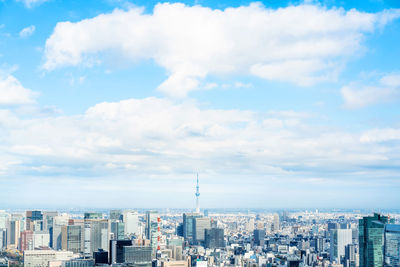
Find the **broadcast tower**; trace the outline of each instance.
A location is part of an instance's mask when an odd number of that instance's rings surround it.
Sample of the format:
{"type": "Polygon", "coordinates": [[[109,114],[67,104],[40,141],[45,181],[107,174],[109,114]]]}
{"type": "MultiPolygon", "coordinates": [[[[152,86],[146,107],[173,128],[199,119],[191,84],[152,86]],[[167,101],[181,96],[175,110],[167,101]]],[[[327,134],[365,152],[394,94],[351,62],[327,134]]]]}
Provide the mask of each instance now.
{"type": "Polygon", "coordinates": [[[196,194],[195,192],[196,199],[196,213],[200,213],[200,209],[199,198],[200,194],[199,189],[199,184],[198,173],[197,176],[196,194]]]}

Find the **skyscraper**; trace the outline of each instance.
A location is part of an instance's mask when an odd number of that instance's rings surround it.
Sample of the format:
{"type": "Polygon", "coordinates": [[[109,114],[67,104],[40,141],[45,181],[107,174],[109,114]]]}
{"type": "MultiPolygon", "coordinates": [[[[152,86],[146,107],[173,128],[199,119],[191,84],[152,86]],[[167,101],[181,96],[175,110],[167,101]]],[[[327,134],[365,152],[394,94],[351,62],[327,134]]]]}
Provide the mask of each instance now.
{"type": "Polygon", "coordinates": [[[139,229],[139,223],[138,212],[136,211],[124,211],[123,214],[123,219],[125,230],[125,235],[129,236],[133,234],[137,236],[140,234],[139,229]]]}
{"type": "Polygon", "coordinates": [[[224,229],[220,228],[212,228],[210,229],[205,229],[205,247],[208,248],[221,248],[225,247],[224,234],[224,229]]]}
{"type": "Polygon", "coordinates": [[[151,245],[153,249],[157,248],[158,238],[159,238],[159,234],[158,230],[159,224],[158,219],[159,221],[159,215],[157,211],[147,211],[146,214],[146,238],[150,240],[151,245]]]}
{"type": "Polygon", "coordinates": [[[200,244],[204,243],[205,239],[205,229],[207,229],[211,228],[211,224],[210,219],[209,217],[202,217],[200,218],[195,218],[195,226],[194,224],[195,229],[194,234],[194,238],[197,244],[200,244]]]}
{"type": "Polygon", "coordinates": [[[330,259],[331,261],[335,261],[339,263],[341,262],[341,258],[345,256],[345,247],[350,244],[352,244],[352,230],[350,229],[332,229],[330,233],[330,259]]]}
{"type": "Polygon", "coordinates": [[[384,247],[384,232],[385,224],[389,223],[390,221],[388,217],[376,213],[370,217],[365,217],[359,220],[359,241],[360,267],[382,267],[384,258],[383,259],[384,247]]]}
{"type": "Polygon", "coordinates": [[[183,216],[183,237],[188,241],[191,243],[193,242],[195,235],[195,219],[198,218],[202,217],[202,215],[197,213],[184,213],[183,216]]]}
{"type": "Polygon", "coordinates": [[[396,224],[387,224],[385,228],[384,241],[384,266],[387,267],[391,267],[400,266],[400,225],[396,224]]]}

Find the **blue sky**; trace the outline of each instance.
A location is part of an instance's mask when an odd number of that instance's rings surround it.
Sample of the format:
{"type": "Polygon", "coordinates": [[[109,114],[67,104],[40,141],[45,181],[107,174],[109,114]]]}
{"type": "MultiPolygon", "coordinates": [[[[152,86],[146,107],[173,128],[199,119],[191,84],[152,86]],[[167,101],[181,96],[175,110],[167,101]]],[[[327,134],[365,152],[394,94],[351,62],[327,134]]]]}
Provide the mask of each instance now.
{"type": "Polygon", "coordinates": [[[204,207],[303,208],[398,208],[400,155],[400,5],[398,1],[200,1],[169,2],[147,1],[74,1],[2,0],[0,6],[0,184],[5,191],[0,201],[2,207],[157,207],[188,208],[194,206],[195,173],[199,173],[201,184],[201,202],[204,207]]]}

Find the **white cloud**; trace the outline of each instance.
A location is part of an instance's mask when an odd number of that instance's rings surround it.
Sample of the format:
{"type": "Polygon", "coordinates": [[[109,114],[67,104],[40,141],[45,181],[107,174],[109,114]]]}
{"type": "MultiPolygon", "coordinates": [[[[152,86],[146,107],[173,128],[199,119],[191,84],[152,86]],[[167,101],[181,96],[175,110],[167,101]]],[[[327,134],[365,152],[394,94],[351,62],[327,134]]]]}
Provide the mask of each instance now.
{"type": "Polygon", "coordinates": [[[398,100],[400,97],[400,74],[390,74],[382,77],[379,82],[369,82],[373,85],[366,85],[357,83],[353,83],[349,85],[342,87],[341,92],[343,98],[345,102],[345,107],[350,108],[360,108],[375,104],[392,102],[398,100]]]}
{"type": "MultiPolygon", "coordinates": [[[[311,173],[326,176],[331,168],[345,176],[357,171],[370,164],[387,163],[391,155],[386,153],[385,146],[380,147],[373,143],[366,143],[363,136],[367,133],[355,134],[329,129],[316,125],[307,124],[305,115],[292,112],[280,112],[260,113],[236,110],[201,109],[193,102],[175,103],[161,98],[147,98],[145,99],[132,99],[110,103],[101,103],[89,108],[84,115],[72,116],[63,116],[55,115],[30,119],[21,119],[9,113],[0,112],[0,123],[3,127],[1,150],[7,155],[14,155],[12,161],[22,162],[11,166],[15,172],[31,173],[35,174],[35,169],[45,165],[51,173],[70,173],[74,176],[81,175],[113,175],[117,172],[124,175],[140,175],[146,177],[153,177],[165,175],[179,175],[199,170],[210,175],[244,174],[259,177],[265,175],[279,177],[289,177],[311,173]]],[[[397,164],[395,159],[389,164],[397,164]]]]}
{"type": "Polygon", "coordinates": [[[157,88],[167,94],[180,97],[185,95],[192,90],[199,89],[200,80],[204,79],[207,75],[248,74],[271,80],[287,81],[306,86],[319,82],[334,79],[348,58],[360,49],[364,33],[373,31],[377,27],[381,27],[400,15],[400,10],[388,10],[381,13],[365,13],[354,10],[330,9],[315,5],[307,5],[291,6],[274,10],[266,8],[260,3],[222,10],[214,10],[206,7],[164,3],[156,5],[152,14],[144,14],[142,9],[134,8],[127,11],[117,10],[109,14],[103,14],[91,19],[86,19],[76,23],[62,22],[57,24],[53,33],[46,42],[44,68],[48,70],[67,65],[90,65],[101,62],[101,54],[110,52],[122,54],[126,58],[135,62],[141,59],[152,59],[167,70],[169,77],[157,88]]]}
{"type": "Polygon", "coordinates": [[[20,31],[19,36],[22,38],[26,38],[30,36],[34,33],[35,29],[36,29],[34,25],[30,25],[32,26],[29,26],[25,28],[20,31]]]}
{"type": "Polygon", "coordinates": [[[18,2],[23,2],[27,8],[31,8],[35,6],[39,5],[45,2],[50,1],[48,0],[15,0],[18,2]]]}
{"type": "Polygon", "coordinates": [[[35,98],[37,97],[37,93],[23,87],[21,83],[12,75],[8,75],[4,76],[0,76],[0,105],[16,105],[31,104],[35,103],[35,98]]]}
{"type": "Polygon", "coordinates": [[[360,141],[365,143],[380,142],[399,140],[400,140],[400,129],[386,128],[384,129],[376,129],[370,130],[366,132],[360,137],[360,141]]]}

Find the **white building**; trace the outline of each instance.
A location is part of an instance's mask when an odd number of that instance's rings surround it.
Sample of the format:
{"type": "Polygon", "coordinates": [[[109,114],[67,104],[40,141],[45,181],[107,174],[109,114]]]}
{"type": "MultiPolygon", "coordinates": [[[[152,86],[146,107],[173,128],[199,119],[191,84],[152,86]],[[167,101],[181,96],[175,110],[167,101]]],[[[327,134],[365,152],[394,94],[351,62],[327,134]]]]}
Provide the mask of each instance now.
{"type": "Polygon", "coordinates": [[[67,251],[42,250],[28,250],[24,251],[24,267],[48,267],[50,261],[66,261],[71,259],[75,257],[74,256],[73,252],[67,251]]]}
{"type": "Polygon", "coordinates": [[[46,247],[48,247],[50,242],[50,234],[46,231],[37,231],[33,232],[33,248],[46,247]]]}
{"type": "Polygon", "coordinates": [[[130,236],[128,235],[134,234],[138,236],[140,234],[139,227],[139,222],[138,215],[137,211],[124,211],[123,214],[123,220],[125,227],[124,232],[125,230],[125,235],[130,236]]]}

